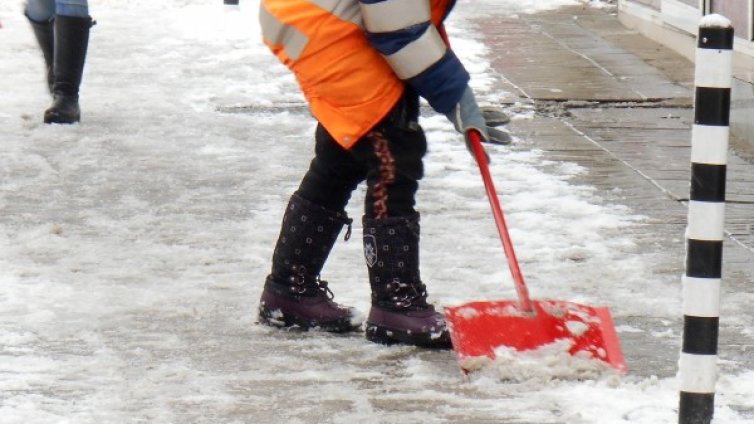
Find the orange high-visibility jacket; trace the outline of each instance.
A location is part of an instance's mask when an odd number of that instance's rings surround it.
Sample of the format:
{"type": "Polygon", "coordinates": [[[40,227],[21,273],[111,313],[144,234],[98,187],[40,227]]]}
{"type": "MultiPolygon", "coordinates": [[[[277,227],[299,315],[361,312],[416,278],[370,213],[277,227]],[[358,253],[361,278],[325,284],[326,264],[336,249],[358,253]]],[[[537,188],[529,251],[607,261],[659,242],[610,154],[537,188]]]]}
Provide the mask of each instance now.
{"type": "Polygon", "coordinates": [[[468,75],[445,42],[442,22],[452,6],[454,0],[261,0],[260,21],[265,42],[281,61],[293,71],[315,117],[344,148],[349,148],[387,115],[402,95],[407,81],[437,110],[445,114],[459,100],[468,80],[468,75]]]}

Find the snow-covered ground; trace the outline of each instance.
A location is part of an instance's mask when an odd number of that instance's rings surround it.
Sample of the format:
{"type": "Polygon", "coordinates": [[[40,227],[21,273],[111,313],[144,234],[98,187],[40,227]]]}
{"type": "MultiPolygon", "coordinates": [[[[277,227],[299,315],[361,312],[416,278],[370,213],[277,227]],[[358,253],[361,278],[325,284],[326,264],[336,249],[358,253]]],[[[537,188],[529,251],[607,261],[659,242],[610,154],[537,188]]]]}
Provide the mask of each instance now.
{"type": "MultiPolygon", "coordinates": [[[[48,103],[41,56],[17,0],[0,3],[0,143],[0,423],[246,422],[297,423],[489,422],[548,423],[675,423],[679,383],[673,378],[588,374],[550,357],[503,358],[498,367],[462,379],[451,353],[370,344],[360,335],[285,332],[255,325],[257,301],[269,264],[284,206],[311,159],[314,122],[302,109],[303,101],[292,76],[262,45],[256,20],[257,0],[241,0],[241,9],[224,7],[219,0],[91,0],[90,8],[98,23],[93,29],[82,91],[82,123],[71,126],[42,125],[40,116],[48,103]]],[[[492,167],[518,255],[536,297],[620,306],[619,316],[679,317],[679,280],[658,279],[627,229],[644,220],[640,212],[599,199],[594,188],[570,182],[585,170],[575,164],[545,162],[536,150],[491,146],[492,167]]],[[[441,116],[422,119],[431,144],[417,205],[422,214],[422,272],[433,301],[447,306],[473,300],[516,298],[478,172],[461,139],[441,116]]],[[[368,311],[369,295],[359,236],[337,244],[323,274],[341,302],[368,311]]],[[[472,74],[481,101],[497,99],[484,45],[465,19],[474,15],[473,0],[460,1],[449,32],[472,74]]],[[[754,408],[754,369],[720,376],[716,400],[716,423],[746,423],[732,406],[754,408]]],[[[502,13],[521,14],[567,5],[605,3],[568,0],[478,0],[502,13]]],[[[358,236],[363,191],[356,192],[348,209],[358,236]]],[[[623,324],[621,332],[639,331],[623,324]]]]}

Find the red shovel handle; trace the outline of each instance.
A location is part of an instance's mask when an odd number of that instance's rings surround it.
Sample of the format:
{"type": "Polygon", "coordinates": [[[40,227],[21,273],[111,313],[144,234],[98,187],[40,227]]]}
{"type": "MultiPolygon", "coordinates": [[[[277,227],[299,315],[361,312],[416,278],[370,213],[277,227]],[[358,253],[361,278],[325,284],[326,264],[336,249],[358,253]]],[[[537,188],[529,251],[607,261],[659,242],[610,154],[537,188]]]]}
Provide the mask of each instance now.
{"type": "Polygon", "coordinates": [[[481,136],[477,130],[471,129],[467,134],[469,138],[471,147],[481,172],[487,194],[502,243],[505,255],[514,281],[521,306],[524,312],[533,313],[534,311],[523,276],[520,270],[509,234],[507,228],[504,216],[489,170],[487,162],[487,157],[481,143],[481,136]]]}

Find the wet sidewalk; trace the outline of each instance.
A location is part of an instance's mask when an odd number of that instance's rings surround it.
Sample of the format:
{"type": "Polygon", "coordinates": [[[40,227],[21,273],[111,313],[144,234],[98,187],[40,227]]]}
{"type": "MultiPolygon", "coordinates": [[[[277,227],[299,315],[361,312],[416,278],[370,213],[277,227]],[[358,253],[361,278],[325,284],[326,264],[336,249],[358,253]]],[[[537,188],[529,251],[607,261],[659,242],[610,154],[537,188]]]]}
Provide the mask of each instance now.
{"type": "MultiPolygon", "coordinates": [[[[589,170],[578,181],[598,188],[599,195],[607,201],[625,205],[647,218],[632,236],[648,251],[657,251],[662,259],[653,266],[656,274],[671,282],[677,281],[680,296],[680,278],[684,272],[686,215],[690,181],[690,146],[693,117],[694,64],[674,52],[621,25],[614,11],[587,7],[564,8],[532,15],[502,16],[490,7],[488,16],[474,20],[484,34],[494,70],[499,74],[498,89],[512,94],[505,101],[513,111],[529,107],[536,111],[533,119],[514,120],[509,128],[518,140],[516,149],[542,149],[547,160],[575,162],[589,170]]],[[[751,368],[754,337],[745,323],[751,321],[751,311],[725,302],[726,298],[743,296],[754,300],[754,188],[754,159],[749,145],[731,139],[728,167],[726,218],[725,229],[729,236],[724,245],[723,294],[721,318],[720,357],[747,368],[751,368]]],[[[633,371],[642,374],[674,375],[680,340],[670,338],[662,348],[647,345],[647,341],[626,332],[621,337],[633,371]]],[[[619,316],[618,320],[647,329],[658,328],[655,318],[619,316]]]]}

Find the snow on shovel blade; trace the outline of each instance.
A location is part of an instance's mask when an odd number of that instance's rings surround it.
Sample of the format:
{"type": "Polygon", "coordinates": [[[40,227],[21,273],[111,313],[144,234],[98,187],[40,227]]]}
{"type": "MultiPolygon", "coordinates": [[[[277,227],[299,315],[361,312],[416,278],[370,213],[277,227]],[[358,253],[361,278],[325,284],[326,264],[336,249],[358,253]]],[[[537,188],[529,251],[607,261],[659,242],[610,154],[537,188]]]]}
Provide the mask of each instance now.
{"type": "Polygon", "coordinates": [[[625,373],[627,369],[609,311],[604,307],[591,307],[564,301],[531,301],[534,314],[520,310],[518,301],[478,301],[444,309],[448,323],[453,346],[462,369],[466,372],[473,370],[468,364],[478,363],[481,356],[495,360],[495,349],[504,346],[520,351],[532,350],[565,339],[569,341],[571,346],[569,353],[575,356],[595,359],[605,362],[621,373],[625,373]]]}

